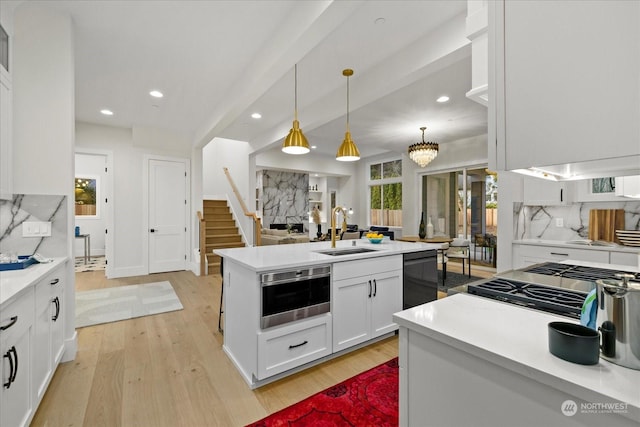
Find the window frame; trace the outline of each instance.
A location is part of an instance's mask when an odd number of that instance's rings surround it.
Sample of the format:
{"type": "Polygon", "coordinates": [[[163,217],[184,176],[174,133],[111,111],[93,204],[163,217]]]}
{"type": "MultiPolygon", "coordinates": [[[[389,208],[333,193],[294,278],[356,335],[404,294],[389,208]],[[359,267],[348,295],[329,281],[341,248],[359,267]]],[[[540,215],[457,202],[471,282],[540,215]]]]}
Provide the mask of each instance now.
{"type": "Polygon", "coordinates": [[[371,217],[371,202],[372,204],[371,195],[372,187],[377,186],[381,186],[381,201],[382,205],[380,209],[384,210],[384,185],[393,184],[400,184],[401,191],[403,191],[403,176],[402,157],[394,157],[392,158],[367,163],[366,175],[367,189],[367,221],[370,226],[384,226],[398,228],[402,228],[402,226],[398,226],[383,224],[373,224],[371,217]],[[399,162],[401,167],[399,176],[390,178],[384,178],[384,163],[399,162]],[[376,165],[380,165],[381,178],[377,179],[371,179],[371,168],[376,165]]]}

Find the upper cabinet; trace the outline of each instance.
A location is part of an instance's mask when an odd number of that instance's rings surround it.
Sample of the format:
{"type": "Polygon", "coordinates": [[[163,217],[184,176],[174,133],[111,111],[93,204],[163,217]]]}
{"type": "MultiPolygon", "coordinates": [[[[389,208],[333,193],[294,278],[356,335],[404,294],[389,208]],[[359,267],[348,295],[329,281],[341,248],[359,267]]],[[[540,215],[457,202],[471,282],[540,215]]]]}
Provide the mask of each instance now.
{"type": "Polygon", "coordinates": [[[2,25],[0,25],[0,199],[12,197],[13,189],[12,154],[13,117],[12,84],[10,71],[10,44],[12,40],[10,36],[2,25]]]}
{"type": "Polygon", "coordinates": [[[637,174],[640,169],[640,32],[640,1],[561,1],[545,2],[503,1],[489,2],[489,100],[494,96],[495,102],[490,102],[489,121],[489,140],[496,143],[489,146],[489,168],[499,170],[514,170],[535,167],[557,174],[561,178],[589,177],[588,173],[604,176],[609,172],[614,176],[637,174]]]}

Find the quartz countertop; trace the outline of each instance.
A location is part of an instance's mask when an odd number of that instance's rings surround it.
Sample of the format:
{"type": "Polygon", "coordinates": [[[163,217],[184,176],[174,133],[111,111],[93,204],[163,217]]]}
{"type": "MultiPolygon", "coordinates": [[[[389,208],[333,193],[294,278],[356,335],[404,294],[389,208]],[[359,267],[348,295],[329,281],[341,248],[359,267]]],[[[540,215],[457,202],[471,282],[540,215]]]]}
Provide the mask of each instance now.
{"type": "Polygon", "coordinates": [[[34,284],[48,273],[67,261],[67,257],[54,258],[50,263],[40,263],[34,264],[24,269],[3,271],[0,272],[0,305],[11,299],[18,294],[24,289],[34,284]]]}
{"type": "Polygon", "coordinates": [[[529,378],[575,396],[588,402],[603,402],[618,401],[627,403],[627,418],[640,421],[640,371],[620,366],[601,359],[596,365],[579,365],[558,358],[548,351],[548,323],[554,321],[576,322],[563,317],[467,294],[457,294],[394,314],[393,320],[400,325],[529,378]]]}
{"type": "MultiPolygon", "coordinates": [[[[520,240],[513,240],[512,244],[520,244],[540,246],[564,247],[569,248],[591,250],[620,252],[635,253],[640,254],[640,247],[636,247],[620,245],[612,242],[608,242],[604,245],[596,244],[576,243],[580,240],[564,241],[539,239],[524,239],[520,240]]],[[[584,242],[588,241],[586,238],[584,242]]]]}
{"type": "Polygon", "coordinates": [[[370,252],[336,256],[328,255],[316,252],[331,249],[331,241],[274,245],[214,250],[215,254],[241,264],[257,272],[267,271],[277,269],[326,264],[400,254],[426,250],[438,250],[442,244],[436,244],[405,242],[386,240],[379,244],[373,244],[364,239],[358,240],[344,240],[336,241],[336,249],[351,249],[354,241],[357,247],[375,250],[370,252]]]}

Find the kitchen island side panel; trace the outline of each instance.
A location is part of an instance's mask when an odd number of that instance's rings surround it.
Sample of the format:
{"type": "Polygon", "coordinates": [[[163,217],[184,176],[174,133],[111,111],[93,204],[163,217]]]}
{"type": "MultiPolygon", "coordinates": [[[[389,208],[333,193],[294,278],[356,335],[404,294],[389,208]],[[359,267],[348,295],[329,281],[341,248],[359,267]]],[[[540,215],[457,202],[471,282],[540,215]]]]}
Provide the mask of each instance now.
{"type": "Polygon", "coordinates": [[[579,408],[583,400],[483,359],[407,328],[400,327],[400,343],[401,367],[404,371],[400,378],[400,426],[458,426],[467,425],[491,427],[505,425],[525,427],[552,426],[638,426],[638,422],[618,414],[582,412],[579,408]],[[576,402],[577,412],[570,416],[562,414],[563,403],[569,400],[576,402]]]}
{"type": "Polygon", "coordinates": [[[223,317],[224,339],[223,349],[248,383],[253,383],[253,376],[257,374],[257,353],[258,355],[256,332],[259,328],[260,305],[258,274],[231,260],[224,258],[224,288],[223,317]]]}

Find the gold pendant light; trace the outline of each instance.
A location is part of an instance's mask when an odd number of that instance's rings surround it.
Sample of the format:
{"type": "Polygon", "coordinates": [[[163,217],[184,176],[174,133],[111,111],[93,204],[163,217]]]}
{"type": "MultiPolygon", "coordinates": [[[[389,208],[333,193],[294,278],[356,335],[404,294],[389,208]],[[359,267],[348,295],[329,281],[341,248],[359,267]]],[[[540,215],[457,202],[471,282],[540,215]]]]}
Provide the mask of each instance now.
{"type": "Polygon", "coordinates": [[[422,167],[424,167],[432,161],[438,155],[439,147],[437,143],[433,142],[424,142],[424,133],[427,127],[421,127],[420,129],[422,132],[422,142],[410,145],[408,149],[408,154],[411,159],[412,160],[422,167]]]}
{"type": "Polygon", "coordinates": [[[349,126],[349,77],[353,75],[353,70],[349,69],[344,69],[342,75],[347,77],[347,118],[345,138],[339,148],[336,156],[336,160],[341,161],[356,161],[360,159],[360,154],[358,149],[351,137],[349,126]]]}
{"type": "Polygon", "coordinates": [[[293,155],[305,154],[309,152],[310,148],[306,138],[303,134],[299,126],[299,123],[297,115],[297,63],[295,66],[295,102],[293,126],[284,141],[282,147],[282,151],[288,154],[295,154],[293,155]]]}

